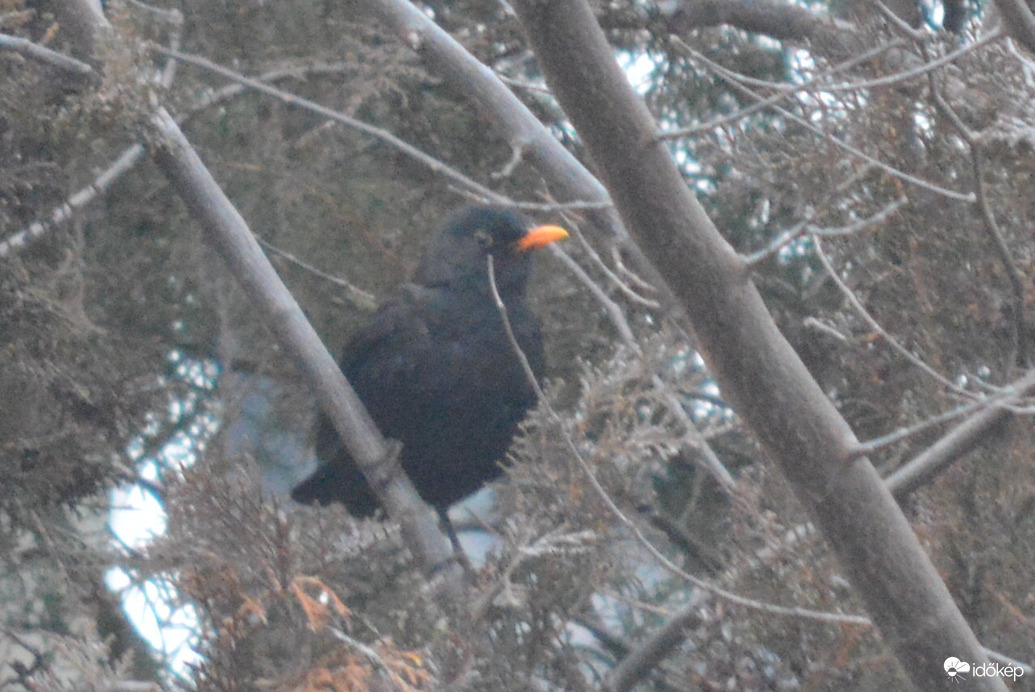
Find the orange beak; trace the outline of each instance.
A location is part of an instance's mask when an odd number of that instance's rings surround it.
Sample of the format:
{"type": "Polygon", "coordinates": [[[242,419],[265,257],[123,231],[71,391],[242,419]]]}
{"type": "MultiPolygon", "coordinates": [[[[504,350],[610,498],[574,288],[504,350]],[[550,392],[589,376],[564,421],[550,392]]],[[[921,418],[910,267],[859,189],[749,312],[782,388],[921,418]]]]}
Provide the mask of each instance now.
{"type": "Polygon", "coordinates": [[[530,250],[539,249],[552,243],[569,237],[568,232],[561,227],[550,225],[543,225],[531,229],[518,241],[517,246],[520,251],[525,252],[530,250]]]}

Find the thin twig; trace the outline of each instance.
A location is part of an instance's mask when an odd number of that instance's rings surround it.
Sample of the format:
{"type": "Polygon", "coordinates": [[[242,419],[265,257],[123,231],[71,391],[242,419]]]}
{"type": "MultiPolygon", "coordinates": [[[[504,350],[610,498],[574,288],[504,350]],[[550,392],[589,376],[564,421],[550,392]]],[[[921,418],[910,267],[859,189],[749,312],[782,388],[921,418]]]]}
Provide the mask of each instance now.
{"type": "Polygon", "coordinates": [[[915,42],[921,42],[929,36],[922,31],[915,29],[890,9],[880,0],[873,0],[878,9],[890,23],[915,42]]]}
{"type": "Polygon", "coordinates": [[[488,198],[463,189],[450,186],[451,191],[464,198],[478,204],[489,205],[499,208],[515,209],[526,212],[557,213],[568,211],[581,211],[595,209],[606,209],[614,206],[610,201],[582,201],[560,202],[524,202],[507,199],[488,198]]]}
{"type": "Polygon", "coordinates": [[[768,246],[744,258],[746,265],[752,267],[769,260],[789,244],[807,234],[822,237],[840,237],[858,234],[881,223],[907,203],[908,199],[903,196],[894,201],[873,215],[842,227],[819,228],[809,223],[817,215],[811,210],[806,214],[806,218],[784,233],[779,236],[768,246]]]}
{"type": "Polygon", "coordinates": [[[878,334],[891,348],[947,388],[965,397],[973,399],[974,394],[964,389],[936,371],[925,362],[913,354],[888,332],[873,318],[854,293],[841,278],[829,259],[823,251],[820,238],[814,235],[812,237],[816,254],[827,273],[852,307],[874,332],[878,334]]]}
{"type": "MultiPolygon", "coordinates": [[[[178,9],[166,10],[151,7],[137,0],[132,0],[138,8],[145,10],[171,25],[169,40],[169,47],[174,50],[179,50],[181,46],[184,26],[184,19],[182,14],[178,9]]],[[[167,90],[171,89],[176,75],[178,61],[169,59],[166,63],[160,77],[159,81],[163,88],[167,90]]]]}
{"type": "Polygon", "coordinates": [[[507,199],[463,174],[455,168],[421,150],[382,128],[371,125],[333,109],[249,77],[204,58],[151,44],[151,49],[155,52],[204,69],[278,99],[289,105],[312,111],[341,124],[373,137],[395,148],[425,166],[433,172],[444,176],[456,183],[496,203],[505,203],[507,199]]]}
{"type": "Polygon", "coordinates": [[[815,216],[815,210],[809,209],[805,213],[805,218],[783,233],[778,236],[767,246],[743,258],[745,263],[749,267],[755,267],[769,260],[776,255],[785,247],[805,235],[809,228],[809,224],[815,216]]]}
{"type": "Polygon", "coordinates": [[[652,284],[627,266],[621,254],[621,250],[618,244],[611,244],[610,248],[612,261],[616,272],[620,277],[624,277],[628,282],[645,291],[655,291],[656,289],[652,284]]]}
{"type": "Polygon", "coordinates": [[[64,203],[54,209],[48,219],[34,222],[26,228],[11,235],[0,242],[0,259],[7,258],[61,225],[71,220],[77,212],[104,194],[116,180],[135,166],[145,153],[144,145],[136,144],[126,149],[113,164],[91,183],[77,191],[64,203]]]}
{"type": "Polygon", "coordinates": [[[981,157],[982,153],[981,141],[979,135],[966,125],[953,108],[945,99],[932,80],[931,87],[936,107],[942,112],[968,145],[975,181],[975,190],[977,205],[986,231],[989,236],[1003,266],[1011,287],[1014,313],[1011,327],[1013,346],[1013,357],[1011,361],[1022,366],[1028,364],[1030,345],[1030,337],[1026,317],[1026,281],[1016,263],[998,223],[987,194],[987,189],[981,157]]]}
{"type": "Polygon", "coordinates": [[[177,9],[169,10],[152,6],[145,3],[140,0],[127,0],[130,5],[153,16],[154,17],[175,27],[182,27],[184,22],[183,14],[177,9]]]}
{"type": "MultiPolygon", "coordinates": [[[[700,452],[694,458],[701,459],[700,464],[718,483],[725,492],[730,492],[736,483],[731,474],[715,453],[711,446],[694,424],[680,402],[670,393],[666,392],[663,401],[666,407],[685,429],[680,441],[690,449],[700,452]]],[[[636,352],[640,350],[633,333],[620,306],[607,295],[572,258],[559,247],[552,245],[553,254],[587,287],[609,314],[624,343],[636,352]]],[[[666,391],[659,376],[655,375],[652,379],[653,386],[659,391],[666,391]]]]}
{"type": "Polygon", "coordinates": [[[553,255],[560,260],[571,273],[587,288],[609,316],[623,342],[635,348],[635,337],[621,307],[607,295],[605,291],[597,285],[584,269],[561,248],[551,245],[550,250],[553,255]]]}
{"type": "MultiPolygon", "coordinates": [[[[872,165],[878,167],[894,177],[950,199],[972,203],[975,198],[973,193],[961,193],[920,178],[887,164],[838,138],[799,116],[784,108],[775,104],[771,106],[773,110],[826,140],[835,146],[872,165]]],[[[702,63],[728,82],[732,87],[754,99],[760,100],[764,98],[739,82],[739,75],[709,59],[678,38],[673,38],[674,44],[687,54],[702,63]]]]}
{"type": "Polygon", "coordinates": [[[886,435],[857,444],[844,459],[844,463],[848,463],[854,460],[868,455],[921,433],[933,427],[997,404],[993,398],[975,400],[928,418],[916,424],[900,428],[886,435]]]}
{"type": "Polygon", "coordinates": [[[907,43],[902,39],[896,39],[891,42],[874,48],[845,61],[801,84],[796,90],[781,92],[731,114],[717,118],[706,123],[661,134],[661,139],[669,139],[688,136],[702,132],[707,132],[767,108],[781,101],[791,98],[798,90],[807,91],[812,90],[814,86],[822,90],[825,86],[818,83],[822,79],[827,79],[839,73],[852,68],[861,63],[869,61],[887,51],[903,47],[907,43]]]}
{"type": "Polygon", "coordinates": [[[48,66],[59,69],[64,73],[77,79],[96,84],[100,82],[101,76],[88,64],[25,39],[0,33],[0,50],[4,50],[14,52],[48,66]]]}
{"type": "MultiPolygon", "coordinates": [[[[1002,29],[998,29],[939,58],[928,60],[915,67],[868,80],[854,81],[837,84],[820,82],[820,78],[826,79],[833,75],[833,70],[803,84],[788,84],[753,78],[731,70],[727,70],[728,74],[743,85],[777,91],[781,95],[767,98],[755,105],[774,105],[778,102],[798,93],[812,93],[817,91],[827,93],[873,89],[894,86],[925,75],[965,55],[1002,38],[1002,29]]],[[[871,51],[878,53],[887,51],[890,44],[871,51]]],[[[853,59],[852,63],[857,63],[858,59],[853,59]]]]}
{"type": "MultiPolygon", "coordinates": [[[[392,680],[393,683],[398,686],[403,682],[387,663],[374,648],[350,636],[338,628],[333,626],[328,628],[328,631],[337,639],[360,653],[377,669],[392,680]]],[[[405,689],[400,686],[399,689],[405,689]]]]}
{"type": "Polygon", "coordinates": [[[925,483],[955,460],[972,449],[983,439],[1009,418],[1012,412],[1006,404],[1010,401],[1029,394],[1035,386],[1035,369],[1003,389],[1010,392],[1010,396],[999,401],[997,405],[986,406],[955,426],[933,444],[885,478],[885,484],[899,501],[925,483]]]}
{"type": "Polygon", "coordinates": [[[1026,282],[1015,262],[1012,254],[999,226],[987,195],[980,148],[971,146],[971,158],[975,179],[975,188],[984,226],[998,255],[1009,281],[1012,293],[1014,313],[1011,328],[1014,344],[1014,362],[1019,365],[1027,365],[1029,358],[1029,337],[1026,316],[1026,282]]]}
{"type": "MultiPolygon", "coordinates": [[[[749,266],[755,266],[769,260],[785,247],[808,233],[826,237],[853,235],[882,222],[908,202],[904,195],[871,216],[840,228],[818,228],[810,224],[820,214],[813,208],[808,209],[803,220],[773,240],[768,246],[745,257],[744,261],[749,266]]],[[[867,175],[872,168],[867,165],[823,198],[819,203],[820,208],[828,206],[834,197],[850,187],[867,175]]]]}
{"type": "Polygon", "coordinates": [[[857,234],[881,223],[908,203],[908,199],[903,196],[898,198],[871,216],[841,227],[818,228],[811,228],[810,234],[820,237],[842,237],[857,234]]]}
{"type": "Polygon", "coordinates": [[[257,241],[266,249],[313,274],[342,288],[349,294],[354,304],[368,310],[373,310],[376,306],[377,301],[374,295],[339,277],[329,274],[302,260],[294,255],[271,244],[260,237],[256,236],[257,241]]]}
{"type": "Polygon", "coordinates": [[[980,48],[989,43],[999,40],[1002,36],[1002,31],[998,29],[941,57],[924,62],[917,67],[877,78],[838,85],[822,85],[819,90],[832,92],[865,89],[872,89],[891,86],[928,74],[936,69],[952,62],[964,55],[980,48]]]}
{"type": "Polygon", "coordinates": [[[736,486],[736,481],[698,429],[674,394],[666,387],[658,375],[654,375],[651,379],[652,384],[657,391],[663,394],[663,400],[670,412],[675,416],[682,426],[685,432],[680,441],[689,448],[698,452],[693,457],[697,464],[703,468],[716,481],[724,493],[731,494],[736,486]]]}
{"type": "MultiPolygon", "coordinates": [[[[578,224],[572,223],[569,217],[568,224],[574,236],[579,242],[586,254],[598,269],[605,274],[619,290],[623,294],[632,302],[656,310],[659,306],[659,302],[643,297],[623,281],[602,259],[585,237],[578,224]]],[[[641,280],[641,284],[646,283],[641,280]]]]}

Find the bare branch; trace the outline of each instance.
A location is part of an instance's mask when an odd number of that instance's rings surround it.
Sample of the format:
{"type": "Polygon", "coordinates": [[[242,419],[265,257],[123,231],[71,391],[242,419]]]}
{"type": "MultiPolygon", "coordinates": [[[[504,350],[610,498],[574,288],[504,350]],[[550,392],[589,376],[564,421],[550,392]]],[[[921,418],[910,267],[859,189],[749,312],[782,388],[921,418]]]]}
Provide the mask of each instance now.
{"type": "Polygon", "coordinates": [[[1017,42],[1025,47],[1029,52],[1035,52],[1035,16],[1029,6],[1022,0],[996,0],[995,4],[1002,16],[1002,25],[1017,42]]]}
{"type": "MultiPolygon", "coordinates": [[[[556,192],[558,199],[597,202],[610,202],[607,192],[594,175],[565,148],[499,78],[418,8],[405,0],[372,0],[364,4],[366,11],[387,25],[400,39],[420,56],[430,70],[462,93],[485,114],[488,121],[494,124],[512,146],[522,149],[525,159],[534,165],[556,192]]],[[[586,213],[591,223],[607,235],[616,238],[635,263],[637,268],[656,289],[662,302],[674,320],[681,319],[682,310],[666,284],[629,236],[616,212],[610,207],[598,210],[590,209],[586,213]]]]}
{"type": "Polygon", "coordinates": [[[141,145],[137,144],[126,149],[115,162],[91,183],[75,193],[63,204],[52,211],[48,219],[38,221],[0,241],[0,259],[8,258],[56,228],[72,220],[77,212],[104,195],[114,182],[136,165],[144,155],[146,149],[141,145]]]}
{"type": "MultiPolygon", "coordinates": [[[[855,56],[844,64],[802,84],[795,84],[776,82],[754,78],[722,68],[728,76],[745,86],[765,89],[769,89],[788,94],[821,91],[831,93],[898,86],[909,81],[928,74],[937,69],[1002,38],[1001,31],[997,30],[938,58],[922,61],[910,68],[868,80],[834,83],[829,80],[833,75],[846,69],[846,65],[858,65],[860,56],[855,56]]],[[[905,44],[892,42],[873,49],[870,53],[876,55],[891,50],[893,46],[905,44]]]]}
{"type": "Polygon", "coordinates": [[[883,222],[908,202],[907,198],[900,197],[876,213],[846,226],[830,228],[817,228],[809,222],[815,217],[815,213],[808,213],[805,219],[779,236],[766,247],[745,257],[745,262],[750,266],[755,266],[775,256],[786,246],[805,235],[809,235],[821,237],[838,237],[858,234],[883,222]]]}
{"type": "Polygon", "coordinates": [[[432,171],[443,176],[493,202],[504,201],[498,194],[464,175],[451,166],[429,155],[386,130],[363,122],[335,110],[246,76],[217,64],[203,57],[191,55],[174,50],[153,46],[154,51],[212,72],[282,101],[286,104],[306,109],[380,140],[399,150],[424,165],[432,171]]]}
{"type": "Polygon", "coordinates": [[[748,267],[755,267],[769,260],[780,252],[784,248],[806,234],[811,221],[815,216],[815,212],[810,208],[806,213],[804,218],[792,227],[778,236],[767,246],[743,258],[748,267]]]}
{"type": "Polygon", "coordinates": [[[722,462],[686,412],[676,396],[667,389],[659,376],[655,374],[652,378],[652,384],[657,391],[663,393],[663,399],[669,412],[675,416],[685,431],[680,441],[688,448],[699,453],[693,456],[700,466],[716,481],[724,493],[731,493],[736,486],[736,482],[731,473],[722,462]]]}
{"type": "MultiPolygon", "coordinates": [[[[927,482],[953,462],[973,449],[1002,425],[1011,415],[1010,409],[1002,405],[989,405],[956,426],[923,452],[886,477],[885,483],[900,501],[927,482]]],[[[1035,393],[1035,371],[1029,371],[1026,375],[1004,389],[1010,396],[999,404],[1035,393]]]]}
{"type": "MultiPolygon", "coordinates": [[[[788,100],[798,90],[786,90],[781,92],[731,114],[717,118],[707,123],[664,133],[661,137],[668,139],[691,135],[701,132],[706,132],[729,123],[734,122],[756,112],[764,110],[768,107],[781,101],[788,100]]],[[[831,68],[811,78],[800,86],[800,90],[812,90],[822,88],[818,85],[822,80],[826,80],[841,72],[846,71],[860,64],[871,60],[889,50],[896,50],[906,45],[906,41],[902,39],[897,39],[854,56],[831,68]]]]}
{"type": "Polygon", "coordinates": [[[935,104],[957,130],[970,149],[972,167],[974,174],[977,203],[985,229],[991,240],[1009,281],[1013,295],[1013,317],[1011,324],[1013,343],[1013,356],[1010,360],[1019,365],[1027,365],[1030,357],[1030,337],[1026,312],[1026,280],[1016,263],[1003,235],[991,206],[987,193],[981,149],[980,137],[967,126],[932,82],[932,89],[935,104]]]}
{"type": "Polygon", "coordinates": [[[1013,338],[1014,362],[1019,365],[1027,365],[1030,357],[1030,337],[1026,312],[1027,282],[1016,263],[999,226],[987,195],[984,171],[979,148],[972,146],[971,157],[975,178],[975,186],[978,203],[985,229],[989,236],[1002,264],[1011,287],[1014,313],[1011,323],[1013,338]]]}
{"type": "MultiPolygon", "coordinates": [[[[545,3],[538,0],[514,0],[514,5],[547,80],[581,138],[624,219],[662,275],[668,279],[691,318],[701,352],[733,407],[776,461],[831,546],[887,642],[916,684],[927,688],[945,678],[942,665],[947,647],[968,661],[988,659],[893,498],[868,460],[839,464],[857,443],[854,434],[778,329],[737,253],[729,246],[688,189],[668,149],[657,139],[657,127],[647,108],[614,59],[614,53],[586,2],[545,3]]],[[[987,689],[1005,689],[1000,681],[980,680],[987,689]]]]}
{"type": "MultiPolygon", "coordinates": [[[[572,231],[573,235],[577,240],[590,260],[612,283],[629,301],[647,307],[656,308],[660,305],[655,301],[645,298],[639,294],[616,274],[603,260],[586,238],[578,224],[569,219],[568,224],[572,231]]],[[[616,251],[612,254],[620,258],[616,251]]],[[[648,284],[646,288],[652,288],[648,284]]]]}
{"type": "Polygon", "coordinates": [[[608,689],[617,692],[623,692],[630,689],[637,683],[645,679],[672,650],[683,643],[686,637],[686,632],[701,622],[700,607],[699,603],[692,603],[667,620],[663,626],[654,631],[647,640],[630,651],[611,672],[608,681],[608,689]]]}
{"type": "Polygon", "coordinates": [[[872,331],[879,335],[889,346],[911,363],[933,378],[948,389],[965,397],[973,398],[974,394],[961,387],[940,373],[936,371],[923,360],[912,353],[876,321],[858,298],[842,279],[824,251],[819,237],[812,236],[816,253],[827,272],[828,276],[833,280],[846,299],[859,316],[865,321],[872,331]]]}
{"type": "Polygon", "coordinates": [[[839,227],[811,228],[810,235],[827,238],[848,236],[857,234],[884,223],[891,216],[908,203],[908,199],[903,196],[891,202],[875,213],[868,217],[860,219],[853,223],[839,227]]]}
{"type": "Polygon", "coordinates": [[[466,190],[450,186],[451,191],[464,198],[481,205],[486,205],[519,210],[527,212],[560,213],[567,211],[598,210],[612,207],[610,201],[581,201],[559,202],[525,202],[510,200],[495,200],[483,197],[466,190]]]}
{"type": "Polygon", "coordinates": [[[63,73],[72,77],[81,83],[97,85],[100,81],[100,75],[88,64],[22,38],[0,34],[0,49],[17,53],[47,66],[58,69],[63,73]]]}
{"type": "Polygon", "coordinates": [[[549,249],[572,273],[581,284],[586,287],[609,316],[618,331],[620,338],[627,344],[635,344],[635,338],[627,319],[620,306],[607,295],[574,259],[560,248],[552,244],[549,249]]]}
{"type": "MultiPolygon", "coordinates": [[[[967,202],[973,202],[975,198],[974,193],[962,193],[940,186],[907,173],[881,161],[814,125],[807,120],[778,105],[772,104],[773,110],[826,140],[835,146],[903,181],[950,199],[967,202]]],[[[728,82],[731,86],[754,99],[761,101],[764,98],[740,83],[740,76],[709,59],[692,48],[676,36],[673,41],[683,52],[699,61],[728,82]]]]}
{"type": "MultiPolygon", "coordinates": [[[[886,435],[861,443],[852,451],[851,458],[863,457],[924,432],[931,428],[990,406],[996,407],[996,398],[974,400],[950,410],[927,418],[915,424],[898,429],[886,435]]],[[[1000,394],[997,398],[1004,398],[1000,394]]]]}
{"type": "Polygon", "coordinates": [[[874,0],[874,4],[882,15],[895,27],[902,33],[914,41],[922,41],[926,36],[924,32],[915,28],[897,14],[880,0],[874,0]]]}
{"type": "Polygon", "coordinates": [[[376,299],[374,295],[341,278],[322,271],[292,254],[269,243],[260,237],[256,236],[256,240],[266,249],[309,272],[344,289],[350,297],[355,305],[372,311],[376,306],[376,299]]]}
{"type": "Polygon", "coordinates": [[[938,58],[925,61],[914,67],[877,78],[842,84],[833,84],[816,86],[820,89],[832,92],[865,89],[874,89],[883,87],[896,86],[915,78],[926,75],[939,68],[951,63],[964,55],[974,52],[988,44],[999,40],[1002,36],[1001,31],[996,30],[938,58]]]}
{"type": "MultiPolygon", "coordinates": [[[[142,145],[136,144],[127,148],[95,181],[74,193],[65,203],[54,209],[48,219],[37,221],[0,242],[0,259],[9,257],[73,219],[77,213],[106,194],[114,182],[133,169],[146,152],[142,145]]],[[[337,73],[348,67],[348,63],[318,63],[289,67],[265,73],[257,79],[261,81],[272,81],[311,74],[330,74],[337,73]]],[[[205,95],[190,107],[181,122],[186,122],[204,110],[242,93],[249,87],[239,84],[233,84],[205,95]]],[[[176,60],[170,60],[170,65],[163,73],[163,83],[171,79],[176,60]]]]}
{"type": "MultiPolygon", "coordinates": [[[[206,238],[223,258],[232,273],[266,316],[268,325],[285,349],[300,365],[308,384],[333,422],[345,445],[391,517],[400,522],[405,540],[428,575],[452,561],[452,553],[449,542],[439,529],[436,516],[422,501],[398,464],[397,445],[394,451],[384,440],[355,393],[267,259],[242,218],[221,190],[168,113],[160,109],[149,122],[154,158],[203,228],[206,238]]],[[[441,583],[457,588],[460,582],[449,568],[438,573],[452,575],[441,583]]]]}
{"type": "Polygon", "coordinates": [[[175,9],[169,10],[149,5],[139,0],[127,0],[131,6],[156,18],[166,23],[175,27],[182,27],[183,23],[183,15],[179,10],[175,9]]]}
{"type": "Polygon", "coordinates": [[[680,0],[667,5],[675,9],[667,12],[662,8],[666,28],[669,32],[684,35],[698,28],[724,24],[749,32],[762,34],[775,39],[799,42],[812,41],[841,41],[856,33],[856,28],[853,24],[800,6],[765,2],[717,0],[680,0]]]}

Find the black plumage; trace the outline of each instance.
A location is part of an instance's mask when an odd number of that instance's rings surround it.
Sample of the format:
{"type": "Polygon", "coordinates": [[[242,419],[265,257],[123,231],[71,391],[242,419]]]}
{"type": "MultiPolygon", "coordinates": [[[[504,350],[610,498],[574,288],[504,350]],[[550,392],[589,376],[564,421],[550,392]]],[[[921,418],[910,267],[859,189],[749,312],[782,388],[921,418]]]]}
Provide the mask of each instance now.
{"type": "MultiPolygon", "coordinates": [[[[517,341],[537,377],[543,374],[545,362],[539,324],[526,305],[526,286],[531,270],[532,250],[567,235],[555,225],[532,228],[515,212],[468,206],[453,215],[433,237],[413,278],[374,314],[368,324],[346,345],[340,366],[382,433],[403,443],[401,463],[422,497],[441,511],[499,475],[499,463],[527,410],[535,403],[535,394],[505,334],[503,322],[491,294],[487,271],[487,255],[492,254],[496,283],[517,341]]],[[[377,501],[327,418],[321,414],[316,433],[317,471],[293,490],[292,498],[302,503],[342,502],[354,516],[369,516],[377,509],[377,501]]]]}

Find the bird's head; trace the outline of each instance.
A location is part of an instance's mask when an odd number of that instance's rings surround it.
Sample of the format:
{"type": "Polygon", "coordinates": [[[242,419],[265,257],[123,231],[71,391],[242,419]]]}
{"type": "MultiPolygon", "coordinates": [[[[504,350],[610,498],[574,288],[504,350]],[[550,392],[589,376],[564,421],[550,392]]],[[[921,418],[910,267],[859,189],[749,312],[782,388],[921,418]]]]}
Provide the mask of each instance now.
{"type": "Polygon", "coordinates": [[[451,216],[432,239],[414,278],[417,283],[425,285],[476,286],[481,291],[488,291],[487,258],[492,255],[497,286],[503,295],[520,293],[526,284],[531,268],[531,256],[535,250],[567,237],[568,233],[559,226],[531,226],[524,217],[513,211],[479,207],[465,207],[451,216]]]}

